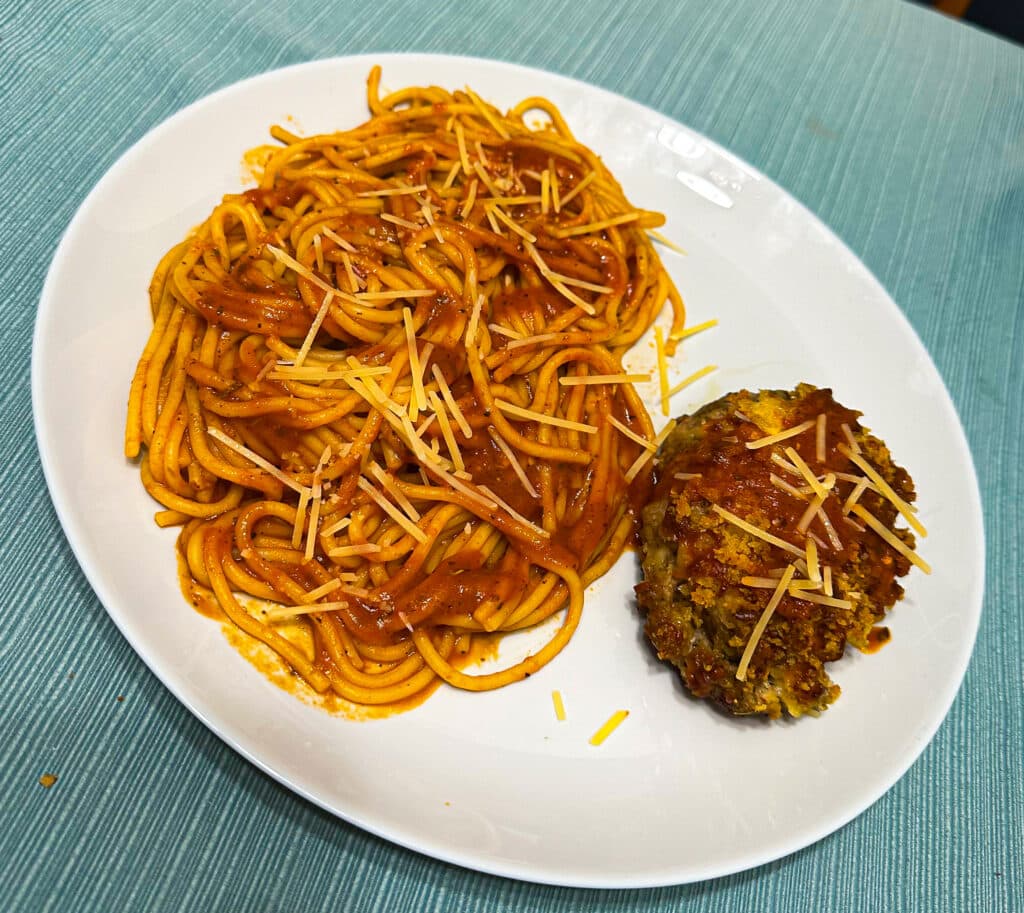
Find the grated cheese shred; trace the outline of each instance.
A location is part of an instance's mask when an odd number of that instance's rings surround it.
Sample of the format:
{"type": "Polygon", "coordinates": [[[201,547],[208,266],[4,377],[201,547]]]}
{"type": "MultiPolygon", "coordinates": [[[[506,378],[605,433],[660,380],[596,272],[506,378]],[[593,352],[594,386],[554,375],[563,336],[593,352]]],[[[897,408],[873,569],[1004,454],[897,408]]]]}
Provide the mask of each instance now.
{"type": "Polygon", "coordinates": [[[802,559],[805,551],[749,523],[717,504],[712,506],[712,510],[724,519],[744,531],[802,559]]]}
{"type": "Polygon", "coordinates": [[[927,531],[921,522],[915,517],[912,509],[889,485],[867,460],[850,448],[841,444],[837,449],[846,456],[863,471],[874,484],[882,495],[890,501],[913,529],[922,537],[927,537],[927,531]]]}
{"type": "Polygon", "coordinates": [[[247,459],[285,485],[301,495],[310,492],[308,488],[302,485],[272,464],[244,445],[239,443],[226,434],[210,426],[207,430],[208,435],[247,459]]]}
{"type": "Polygon", "coordinates": [[[643,437],[635,432],[613,415],[609,414],[608,419],[610,424],[628,438],[653,453],[657,449],[655,444],[651,441],[643,437]]]}
{"type": "Polygon", "coordinates": [[[692,384],[718,369],[718,365],[710,364],[686,377],[673,387],[669,389],[668,394],[670,398],[692,384]]]}
{"type": "Polygon", "coordinates": [[[463,435],[468,441],[472,436],[472,430],[453,395],[451,390],[439,366],[435,363],[432,367],[432,372],[446,406],[458,425],[463,435]]]}
{"type": "Polygon", "coordinates": [[[566,721],[566,714],[563,699],[560,691],[554,689],[551,694],[556,718],[559,721],[566,721]]]}
{"type": "Polygon", "coordinates": [[[666,358],[664,333],[660,326],[655,326],[655,339],[656,355],[659,383],[661,412],[665,417],[669,416],[669,385],[666,358]]]}
{"type": "Polygon", "coordinates": [[[331,448],[328,444],[323,451],[314,472],[311,493],[311,503],[307,539],[304,554],[304,560],[308,562],[313,559],[317,531],[319,524],[322,496],[322,474],[325,467],[331,458],[331,448]]]}
{"type": "Polygon", "coordinates": [[[488,426],[488,432],[508,461],[524,488],[531,497],[535,499],[540,497],[514,452],[494,426],[488,426]]]}
{"type": "Polygon", "coordinates": [[[421,530],[415,523],[381,494],[364,476],[360,476],[357,481],[358,487],[368,495],[378,506],[411,536],[421,542],[426,542],[428,538],[426,533],[421,530]]]}
{"type": "Polygon", "coordinates": [[[736,680],[745,681],[750,662],[757,646],[778,604],[786,593],[795,572],[794,564],[789,564],[779,581],[773,594],[765,608],[754,629],[743,653],[735,674],[736,680]]]}
{"type": "Polygon", "coordinates": [[[668,436],[674,428],[676,424],[676,420],[671,420],[658,434],[652,442],[652,448],[644,451],[634,462],[627,471],[624,478],[627,483],[632,482],[668,436]]]}
{"type": "Polygon", "coordinates": [[[449,418],[440,397],[432,390],[428,396],[428,401],[437,419],[454,465],[457,470],[465,470],[465,464],[451,425],[449,418]]]}
{"type": "Polygon", "coordinates": [[[771,445],[798,435],[809,429],[815,424],[814,420],[808,420],[800,424],[791,428],[751,441],[746,442],[747,449],[758,449],[762,447],[771,445]]]}
{"type": "Polygon", "coordinates": [[[598,430],[596,426],[564,419],[517,406],[497,397],[493,402],[503,413],[524,419],[580,432],[593,434],[598,430]]]}
{"type": "Polygon", "coordinates": [[[618,710],[592,735],[589,741],[591,745],[596,747],[601,745],[622,723],[629,715],[629,710],[618,710]]]}
{"type": "Polygon", "coordinates": [[[601,384],[639,383],[651,381],[650,374],[631,374],[622,373],[618,374],[591,375],[581,376],[564,376],[558,379],[561,386],[573,386],[601,384]]]}
{"type": "Polygon", "coordinates": [[[866,525],[876,532],[884,541],[907,558],[927,574],[931,574],[931,567],[913,550],[900,539],[888,528],[872,514],[860,505],[856,503],[852,508],[852,512],[862,519],[866,525]]]}

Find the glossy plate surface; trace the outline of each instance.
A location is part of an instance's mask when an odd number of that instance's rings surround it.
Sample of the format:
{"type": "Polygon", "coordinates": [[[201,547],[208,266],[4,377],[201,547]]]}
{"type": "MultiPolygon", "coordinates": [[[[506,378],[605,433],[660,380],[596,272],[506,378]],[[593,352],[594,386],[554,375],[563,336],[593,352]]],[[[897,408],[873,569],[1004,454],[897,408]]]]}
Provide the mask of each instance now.
{"type": "MultiPolygon", "coordinates": [[[[39,308],[33,356],[33,393],[37,435],[50,492],[73,550],[113,621],[168,688],[227,743],[293,790],[358,826],[424,853],[477,869],[528,880],[580,886],[637,887],[694,881],[751,867],[809,845],[863,811],[897,780],[930,740],[953,700],[969,659],[979,618],[984,561],[979,497],[970,455],[951,401],[924,347],[881,286],[835,236],[786,193],[720,147],[647,107],[569,79],[498,62],[422,55],[378,55],[315,62],[250,79],[198,102],[156,128],[120,159],[81,206],[56,253],[39,308]],[[832,669],[844,695],[822,718],[772,724],[726,718],[684,695],[672,670],[659,664],[645,646],[632,597],[639,567],[632,553],[589,591],[582,629],[555,663],[520,685],[483,696],[442,690],[411,714],[359,723],[312,708],[276,687],[229,646],[219,627],[184,604],[176,580],[173,532],[155,528],[152,503],[121,450],[128,385],[150,327],[146,290],[159,256],[204,218],[223,193],[245,187],[244,151],[266,142],[273,122],[306,134],[353,126],[366,118],[364,84],[371,64],[383,64],[385,88],[427,83],[453,88],[468,85],[503,108],[534,94],[556,101],[576,135],[602,156],[635,204],[667,213],[665,233],[689,252],[685,257],[666,250],[663,256],[688,304],[690,324],[717,317],[721,326],[687,341],[671,370],[676,380],[711,362],[721,369],[672,400],[677,415],[735,388],[790,387],[801,381],[833,387],[837,400],[859,410],[916,480],[922,519],[932,533],[919,547],[936,572],[910,574],[906,598],[890,616],[893,641],[875,656],[852,653],[832,669]],[[587,744],[592,733],[620,707],[631,716],[600,749],[587,744]],[[564,695],[568,720],[559,724],[552,711],[551,690],[564,695]]],[[[629,370],[651,369],[654,352],[645,338],[626,361],[629,370]]],[[[506,640],[502,657],[522,655],[529,639],[506,640]]]]}

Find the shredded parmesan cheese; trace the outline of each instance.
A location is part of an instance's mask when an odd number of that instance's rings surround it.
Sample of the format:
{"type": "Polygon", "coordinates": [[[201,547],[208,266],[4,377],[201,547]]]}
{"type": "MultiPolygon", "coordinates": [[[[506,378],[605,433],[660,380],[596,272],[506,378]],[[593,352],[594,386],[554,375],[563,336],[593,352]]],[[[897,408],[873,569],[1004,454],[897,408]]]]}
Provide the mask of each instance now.
{"type": "Polygon", "coordinates": [[[388,222],[413,231],[420,231],[424,226],[401,217],[388,213],[381,213],[381,219],[388,222]]]}
{"type": "Polygon", "coordinates": [[[790,586],[789,595],[799,600],[832,607],[844,609],[853,609],[853,604],[848,600],[844,600],[825,595],[820,595],[809,592],[805,589],[796,589],[790,586]]]}
{"type": "Polygon", "coordinates": [[[465,470],[465,464],[449,419],[439,396],[432,390],[428,395],[428,401],[436,416],[455,468],[460,471],[465,470]]]}
{"type": "Polygon", "coordinates": [[[293,527],[291,544],[294,549],[298,549],[302,543],[303,531],[305,527],[306,514],[311,496],[311,490],[305,489],[300,495],[296,509],[293,527]]]}
{"type": "Polygon", "coordinates": [[[535,499],[539,498],[539,494],[532,484],[523,467],[512,449],[500,434],[494,426],[488,426],[488,432],[496,444],[509,462],[524,488],[531,497],[535,499]]]}
{"type": "Polygon", "coordinates": [[[463,172],[468,176],[472,169],[470,163],[466,146],[465,139],[464,128],[460,122],[456,121],[454,126],[463,172]]]}
{"type": "Polygon", "coordinates": [[[753,576],[745,576],[741,578],[741,584],[748,587],[774,589],[777,587],[782,571],[780,571],[780,576],[774,576],[763,577],[753,576]]]}
{"type": "Polygon", "coordinates": [[[452,488],[488,510],[492,510],[498,507],[497,503],[465,485],[460,479],[449,473],[438,464],[434,463],[428,463],[427,468],[436,474],[452,488]]]}
{"type": "Polygon", "coordinates": [[[636,477],[674,428],[676,424],[676,420],[671,420],[658,434],[652,443],[654,448],[645,451],[637,458],[627,471],[624,477],[627,483],[631,483],[636,477]]]}
{"type": "Polygon", "coordinates": [[[484,168],[490,168],[490,163],[487,159],[487,155],[483,150],[483,143],[478,139],[473,141],[473,145],[476,149],[476,156],[480,161],[484,168]]]}
{"type": "MultiPolygon", "coordinates": [[[[832,546],[837,552],[841,551],[843,546],[832,524],[823,508],[820,508],[818,512],[818,518],[821,523],[832,546]]],[[[813,535],[809,532],[808,535],[813,535]]]]}
{"type": "Polygon", "coordinates": [[[556,213],[560,213],[562,205],[560,185],[556,167],[555,168],[553,157],[549,157],[548,161],[549,185],[549,190],[551,194],[553,207],[556,213]]]}
{"type": "Polygon", "coordinates": [[[358,487],[368,495],[378,506],[411,536],[421,542],[426,542],[428,537],[413,521],[392,504],[364,477],[360,476],[357,482],[358,487]]]}
{"type": "Polygon", "coordinates": [[[594,233],[609,228],[635,221],[641,217],[641,212],[636,211],[582,225],[559,230],[551,230],[556,237],[565,238],[594,233]]]}
{"type": "Polygon", "coordinates": [[[629,715],[629,710],[619,710],[614,713],[594,734],[589,741],[592,746],[600,746],[621,724],[629,715]]]}
{"type": "MultiPolygon", "coordinates": [[[[297,275],[319,288],[323,291],[332,295],[338,294],[338,290],[326,283],[314,274],[311,270],[282,250],[268,243],[265,248],[278,260],[286,266],[292,269],[297,275]]],[[[324,235],[328,230],[324,228],[324,235]]]]}
{"type": "MultiPolygon", "coordinates": [[[[501,197],[501,190],[497,187],[489,174],[482,164],[478,160],[472,163],[473,170],[478,176],[491,195],[495,197],[501,197]]],[[[486,211],[490,212],[490,208],[486,211]]]]}
{"type": "Polygon", "coordinates": [[[486,496],[491,498],[516,521],[529,528],[537,535],[543,538],[550,538],[550,533],[535,524],[512,507],[487,486],[480,485],[479,490],[486,496]]]}
{"type": "Polygon", "coordinates": [[[320,535],[323,537],[335,534],[348,526],[351,522],[351,518],[346,516],[340,519],[326,527],[320,530],[320,535]]]}
{"type": "Polygon", "coordinates": [[[655,326],[655,334],[656,356],[659,381],[660,401],[662,414],[667,417],[670,413],[669,408],[669,387],[666,358],[664,333],[660,326],[655,326]]]}
{"type": "Polygon", "coordinates": [[[318,234],[313,237],[313,243],[317,268],[322,272],[324,272],[324,261],[321,236],[318,234]]]}
{"type": "Polygon", "coordinates": [[[449,411],[467,440],[472,437],[472,430],[458,405],[446,380],[439,366],[435,363],[432,367],[432,373],[449,411]]]}
{"type": "Polygon", "coordinates": [[[354,296],[360,303],[381,300],[392,300],[399,299],[429,297],[437,294],[436,290],[430,289],[392,289],[373,292],[361,292],[354,296]]]}
{"type": "Polygon", "coordinates": [[[557,275],[549,271],[546,275],[546,277],[554,289],[586,313],[592,316],[596,314],[594,307],[569,289],[563,282],[554,277],[557,275]]]}
{"type": "Polygon", "coordinates": [[[592,305],[582,299],[568,288],[561,275],[550,268],[530,241],[526,240],[524,244],[527,251],[543,276],[550,282],[553,288],[577,306],[590,315],[594,315],[596,312],[592,305]]]}
{"type": "Polygon", "coordinates": [[[843,516],[843,521],[850,526],[860,532],[864,532],[866,528],[861,524],[854,520],[848,516],[843,516]]]}
{"type": "Polygon", "coordinates": [[[788,446],[785,450],[785,454],[807,482],[816,495],[820,496],[824,500],[826,493],[824,488],[815,475],[810,469],[794,448],[788,446]]]}
{"type": "Polygon", "coordinates": [[[805,554],[803,550],[751,524],[718,505],[712,505],[713,511],[726,520],[744,531],[802,559],[805,554]]]}
{"type": "Polygon", "coordinates": [[[817,416],[816,423],[816,434],[815,438],[816,448],[816,460],[820,463],[824,463],[826,458],[826,426],[827,418],[825,413],[821,413],[817,416]]]}
{"type": "Polygon", "coordinates": [[[290,619],[299,616],[334,611],[348,607],[349,603],[345,601],[297,605],[295,606],[282,606],[265,611],[265,619],[270,622],[290,619]]]}
{"type": "Polygon", "coordinates": [[[512,340],[506,344],[506,349],[511,349],[536,345],[554,341],[560,338],[562,334],[556,333],[544,333],[512,340]]]}
{"type": "Polygon", "coordinates": [[[334,578],[321,586],[305,594],[302,598],[303,603],[312,603],[329,594],[342,585],[342,581],[338,578],[334,578]]]}
{"type": "Polygon", "coordinates": [[[559,690],[553,690],[551,694],[555,713],[556,719],[560,721],[566,721],[566,716],[563,698],[559,690]]]}
{"type": "Polygon", "coordinates": [[[319,523],[322,495],[322,471],[331,458],[331,448],[328,444],[323,451],[314,472],[311,493],[311,503],[307,538],[304,556],[305,561],[311,561],[314,554],[316,534],[319,523]]]}
{"type": "Polygon", "coordinates": [[[488,327],[492,332],[510,339],[522,339],[523,337],[521,333],[495,323],[489,323],[488,327]]]}
{"type": "Polygon", "coordinates": [[[628,438],[653,453],[657,448],[653,442],[636,433],[612,414],[608,414],[608,420],[610,424],[628,438]]]}
{"type": "Polygon", "coordinates": [[[852,512],[856,514],[873,530],[894,549],[903,555],[927,574],[931,574],[931,568],[924,560],[872,514],[860,505],[856,503],[852,508],[852,512]]]}
{"type": "Polygon", "coordinates": [[[849,443],[850,449],[859,454],[861,450],[848,423],[842,423],[841,428],[849,443]]]}
{"type": "Polygon", "coordinates": [[[838,450],[846,456],[865,473],[878,489],[880,493],[892,503],[907,522],[921,537],[927,537],[927,530],[914,515],[912,508],[901,498],[872,466],[859,454],[844,445],[839,445],[838,450]]]}
{"type": "MultiPolygon", "coordinates": [[[[585,176],[567,193],[560,199],[560,207],[556,207],[557,212],[559,208],[563,208],[580,193],[593,181],[597,178],[597,171],[592,170],[585,176]]],[[[554,177],[554,183],[557,183],[557,174],[554,177]]]]}
{"type": "Polygon", "coordinates": [[[342,255],[342,259],[349,281],[351,290],[353,294],[360,292],[361,284],[354,269],[351,258],[348,252],[343,251],[342,255]]]}
{"type": "Polygon", "coordinates": [[[755,627],[743,653],[735,675],[736,679],[740,681],[745,681],[748,668],[756,648],[778,604],[784,595],[795,572],[795,567],[791,564],[787,567],[779,581],[777,586],[755,627]]]}
{"type": "Polygon", "coordinates": [[[611,287],[582,280],[551,270],[544,275],[553,282],[556,281],[567,286],[575,287],[595,292],[599,294],[611,294],[613,290],[611,287]]]}
{"type": "Polygon", "coordinates": [[[592,375],[582,376],[564,376],[559,378],[560,385],[567,386],[575,386],[595,384],[609,384],[649,382],[652,377],[648,374],[630,374],[623,373],[619,374],[592,375]]]}
{"type": "Polygon", "coordinates": [[[478,179],[474,178],[470,183],[467,196],[460,213],[463,220],[467,220],[472,211],[477,195],[479,183],[478,179]]]}
{"type": "Polygon", "coordinates": [[[321,232],[323,235],[331,240],[340,248],[351,253],[356,251],[356,248],[349,242],[327,227],[322,227],[321,232]]]}
{"type": "Polygon", "coordinates": [[[272,476],[286,486],[300,494],[308,493],[309,489],[302,485],[247,447],[239,443],[226,434],[210,426],[207,430],[208,435],[241,455],[272,476]]]}
{"type": "Polygon", "coordinates": [[[798,435],[809,429],[815,424],[814,420],[808,420],[800,424],[791,428],[746,443],[747,449],[756,449],[774,444],[798,435]]]}
{"type": "Polygon", "coordinates": [[[797,523],[796,528],[800,533],[805,534],[814,518],[817,514],[827,496],[827,492],[822,491],[821,493],[817,494],[808,506],[797,523]]]}
{"type": "Polygon", "coordinates": [[[799,469],[779,454],[774,451],[771,455],[771,460],[790,474],[797,476],[803,477],[799,469]]]}
{"type": "Polygon", "coordinates": [[[843,504],[842,511],[843,514],[848,514],[854,505],[858,502],[860,497],[870,484],[869,480],[865,477],[858,481],[843,504]]]}
{"type": "Polygon", "coordinates": [[[522,237],[527,241],[531,243],[536,243],[537,237],[525,229],[516,222],[497,205],[494,205],[489,208],[499,220],[505,224],[514,232],[522,237]]]}
{"type": "Polygon", "coordinates": [[[264,379],[273,371],[278,367],[278,360],[274,357],[270,357],[263,365],[260,370],[256,375],[255,382],[258,383],[264,379]]]}
{"type": "Polygon", "coordinates": [[[462,166],[461,160],[456,160],[452,166],[442,185],[442,189],[448,190],[452,187],[457,176],[461,170],[462,166]]]}
{"type": "Polygon", "coordinates": [[[408,307],[403,307],[402,313],[409,356],[410,372],[412,376],[413,390],[413,395],[410,399],[410,419],[415,420],[417,411],[426,409],[427,405],[422,379],[422,371],[413,321],[412,313],[408,307]]]}
{"type": "Polygon", "coordinates": [[[494,404],[504,413],[520,418],[584,433],[594,433],[598,430],[596,426],[568,420],[527,409],[517,406],[502,399],[495,399],[494,404]]]}
{"type": "Polygon", "coordinates": [[[719,366],[711,364],[695,372],[682,380],[668,391],[668,395],[670,398],[678,393],[682,390],[716,370],[719,366]]]}
{"type": "Polygon", "coordinates": [[[324,296],[322,303],[299,350],[295,356],[294,367],[301,367],[311,348],[317,334],[329,310],[333,297],[333,292],[327,292],[324,296]]]}
{"type": "Polygon", "coordinates": [[[338,547],[328,550],[327,555],[332,558],[341,558],[363,556],[375,554],[381,552],[381,546],[374,543],[362,543],[338,547]]]}
{"type": "Polygon", "coordinates": [[[480,293],[476,298],[467,327],[466,334],[466,346],[469,347],[475,345],[484,298],[483,293],[480,293]]]}
{"type": "Polygon", "coordinates": [[[718,325],[718,319],[710,319],[699,324],[689,327],[683,329],[677,333],[669,335],[671,340],[678,341],[688,338],[701,332],[714,327],[718,325]]]}
{"type": "Polygon", "coordinates": [[[806,500],[806,496],[804,492],[796,488],[774,473],[770,473],[769,479],[774,486],[796,498],[802,500],[806,500]]]}
{"type": "Polygon", "coordinates": [[[370,471],[381,485],[395,500],[406,514],[414,521],[420,521],[421,515],[397,485],[393,477],[387,473],[375,462],[370,462],[369,467],[370,471]]]}
{"type": "Polygon", "coordinates": [[[806,561],[808,569],[808,576],[810,580],[816,584],[820,584],[822,581],[818,558],[818,550],[817,546],[813,540],[809,538],[806,544],[806,561]]]}
{"type": "Polygon", "coordinates": [[[688,255],[686,250],[672,241],[660,232],[652,229],[647,230],[648,235],[664,246],[684,256],[688,255]]]}
{"type": "Polygon", "coordinates": [[[425,183],[420,185],[399,187],[359,192],[354,195],[361,198],[394,196],[418,193],[429,189],[425,183]]]}

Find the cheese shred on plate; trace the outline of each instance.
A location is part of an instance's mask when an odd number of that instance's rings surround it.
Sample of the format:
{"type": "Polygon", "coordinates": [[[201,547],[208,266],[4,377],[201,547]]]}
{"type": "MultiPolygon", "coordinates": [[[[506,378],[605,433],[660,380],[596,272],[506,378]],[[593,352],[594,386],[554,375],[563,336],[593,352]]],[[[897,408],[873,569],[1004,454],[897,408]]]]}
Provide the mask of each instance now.
{"type": "Polygon", "coordinates": [[[589,741],[592,746],[600,746],[621,724],[629,715],[629,710],[618,710],[593,734],[589,741]]]}

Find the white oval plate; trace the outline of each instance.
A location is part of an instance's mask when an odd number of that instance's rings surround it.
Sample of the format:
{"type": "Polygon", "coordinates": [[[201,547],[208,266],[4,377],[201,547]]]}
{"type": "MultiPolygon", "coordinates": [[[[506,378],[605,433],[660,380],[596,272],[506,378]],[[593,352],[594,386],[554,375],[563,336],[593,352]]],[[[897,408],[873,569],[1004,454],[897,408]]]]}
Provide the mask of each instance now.
{"type": "MultiPolygon", "coordinates": [[[[52,498],[74,552],[110,616],[151,669],[194,714],[236,750],[296,792],[364,829],[438,858],[509,877],[576,886],[637,887],[694,881],[749,868],[804,847],[844,824],[880,797],[919,755],[945,716],[965,672],[979,620],[983,574],[983,536],[977,484],[965,439],[944,385],[922,344],[880,285],[830,231],[777,186],[718,146],[651,109],[577,81],[504,63],[442,56],[380,55],[312,62],[247,80],[197,102],[149,133],[117,162],[81,206],[58,248],[42,295],[34,338],[33,399],[39,447],[52,498]],[[678,379],[712,361],[722,369],[673,400],[676,414],[740,387],[832,386],[839,400],[858,409],[917,481],[921,517],[932,533],[919,547],[936,572],[910,575],[905,599],[890,616],[894,640],[876,656],[850,655],[833,668],[844,694],[821,718],[774,724],[728,719],[684,695],[674,671],[658,663],[644,645],[632,595],[638,564],[632,553],[590,591],[582,628],[560,658],[525,683],[480,696],[443,689],[416,711],[378,721],[355,722],[314,709],[273,685],[229,646],[217,625],[191,610],[178,592],[172,532],[155,528],[152,504],[121,450],[127,387],[150,326],[146,289],[159,256],[204,218],[223,193],[243,187],[242,152],[268,141],[268,126],[281,121],[306,134],[353,126],[366,118],[364,81],[373,62],[383,64],[385,86],[468,84],[503,107],[537,93],[555,100],[579,138],[598,150],[636,204],[667,213],[666,234],[688,250],[686,258],[667,250],[664,259],[688,302],[691,324],[716,316],[721,326],[687,341],[671,372],[678,379]],[[619,707],[631,716],[601,748],[590,747],[589,736],[619,707]],[[555,722],[551,690],[563,693],[569,720],[555,722]]],[[[628,362],[649,369],[654,357],[645,339],[628,362]]],[[[523,651],[513,638],[504,655],[523,651]]]]}

